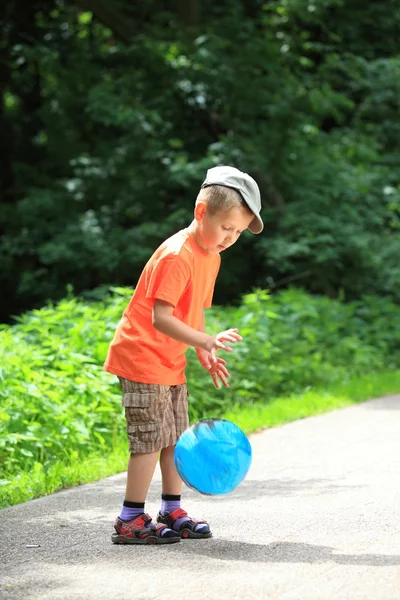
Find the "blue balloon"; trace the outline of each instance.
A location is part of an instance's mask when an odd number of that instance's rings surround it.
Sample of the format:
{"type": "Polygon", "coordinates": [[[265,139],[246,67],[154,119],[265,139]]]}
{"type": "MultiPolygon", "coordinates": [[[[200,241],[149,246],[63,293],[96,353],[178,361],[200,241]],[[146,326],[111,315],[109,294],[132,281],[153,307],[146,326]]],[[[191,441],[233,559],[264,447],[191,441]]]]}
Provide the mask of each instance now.
{"type": "Polygon", "coordinates": [[[246,475],[251,465],[252,453],[250,442],[242,430],[230,421],[222,419],[204,419],[195,423],[181,435],[175,447],[174,458],[176,468],[181,478],[187,486],[203,494],[210,495],[219,495],[228,493],[238,486],[246,475]]]}

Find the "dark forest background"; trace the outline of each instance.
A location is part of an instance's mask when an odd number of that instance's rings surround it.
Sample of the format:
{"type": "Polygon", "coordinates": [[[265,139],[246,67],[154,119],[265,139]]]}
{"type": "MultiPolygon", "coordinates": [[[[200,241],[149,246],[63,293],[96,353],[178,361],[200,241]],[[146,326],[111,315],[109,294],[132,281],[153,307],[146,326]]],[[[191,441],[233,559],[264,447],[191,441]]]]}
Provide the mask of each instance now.
{"type": "Polygon", "coordinates": [[[261,187],[265,228],[260,237],[247,234],[224,258],[214,301],[229,305],[256,287],[274,291],[294,284],[312,293],[351,301],[367,294],[400,298],[400,3],[396,0],[218,0],[149,0],[141,2],[94,0],[16,0],[3,2],[0,8],[0,121],[1,143],[0,180],[0,321],[7,322],[19,313],[65,296],[69,285],[77,293],[99,297],[111,284],[134,286],[146,259],[164,238],[191,222],[194,201],[209,166],[229,163],[253,175],[261,187]]]}

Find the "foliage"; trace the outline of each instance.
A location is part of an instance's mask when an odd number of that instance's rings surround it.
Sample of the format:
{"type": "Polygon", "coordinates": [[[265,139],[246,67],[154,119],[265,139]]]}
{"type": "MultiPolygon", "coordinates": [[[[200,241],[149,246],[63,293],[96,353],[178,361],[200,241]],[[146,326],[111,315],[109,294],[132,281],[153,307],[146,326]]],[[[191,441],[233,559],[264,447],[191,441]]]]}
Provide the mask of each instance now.
{"type": "MultiPolygon", "coordinates": [[[[34,469],[46,472],[50,483],[57,463],[83,461],[89,456],[110,455],[117,452],[125,438],[125,426],[121,404],[121,394],[116,378],[101,369],[116,325],[131,294],[128,289],[114,288],[105,298],[90,301],[69,296],[56,306],[50,306],[24,314],[14,326],[3,326],[0,332],[0,460],[3,483],[11,476],[34,469]]],[[[244,296],[241,306],[226,309],[216,308],[208,311],[207,321],[210,332],[236,326],[244,339],[227,358],[232,378],[229,389],[214,390],[208,374],[200,366],[191,348],[188,352],[188,379],[190,390],[190,415],[192,420],[207,416],[219,416],[235,406],[249,406],[279,396],[288,395],[345,383],[351,378],[398,368],[400,352],[400,311],[391,301],[371,296],[350,304],[311,296],[300,290],[290,289],[269,298],[267,292],[261,291],[244,296]]]]}
{"type": "Polygon", "coordinates": [[[0,9],[3,55],[0,124],[7,152],[2,159],[0,177],[0,283],[3,293],[0,320],[63,297],[68,283],[78,292],[102,285],[134,285],[146,259],[162,239],[190,222],[194,200],[208,166],[229,162],[253,174],[261,186],[266,230],[260,237],[247,235],[226,256],[216,290],[218,303],[235,302],[256,286],[278,289],[294,282],[315,293],[355,300],[371,293],[399,298],[400,268],[398,258],[400,215],[399,151],[400,67],[398,52],[399,4],[394,0],[371,3],[338,0],[202,1],[191,3],[131,3],[121,0],[104,14],[101,1],[67,3],[61,0],[13,0],[0,9]]]}
{"type": "Polygon", "coordinates": [[[203,384],[201,369],[194,359],[190,363],[192,410],[195,417],[224,410],[229,407],[267,401],[272,398],[313,389],[323,389],[330,385],[344,383],[350,378],[398,367],[400,354],[400,312],[397,306],[389,300],[368,296],[359,301],[344,303],[321,297],[314,297],[298,289],[291,288],[271,297],[264,291],[260,290],[244,296],[240,306],[222,310],[213,308],[207,318],[208,325],[214,333],[231,326],[238,327],[245,340],[235,348],[230,370],[232,377],[232,387],[211,395],[203,384]]]}

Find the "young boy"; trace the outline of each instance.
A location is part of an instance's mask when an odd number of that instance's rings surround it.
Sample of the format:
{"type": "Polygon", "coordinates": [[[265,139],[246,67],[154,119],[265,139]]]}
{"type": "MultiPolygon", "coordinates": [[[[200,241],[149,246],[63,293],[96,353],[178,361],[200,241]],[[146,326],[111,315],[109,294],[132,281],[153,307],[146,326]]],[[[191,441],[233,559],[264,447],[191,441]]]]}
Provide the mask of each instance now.
{"type": "Polygon", "coordinates": [[[207,538],[212,536],[208,523],[191,518],[180,506],[182,483],[174,465],[174,448],[179,437],[188,426],[188,396],[185,374],[185,352],[189,346],[195,347],[200,364],[209,372],[216,387],[228,386],[227,380],[230,376],[224,359],[217,357],[217,350],[233,351],[227,344],[242,340],[237,329],[230,329],[211,336],[205,333],[204,309],[210,308],[216,279],[220,265],[220,254],[235,243],[243,231],[247,229],[256,234],[262,231],[260,192],[256,182],[249,175],[229,166],[210,168],[196,200],[193,223],[168,239],[155,251],[144,268],[133,296],[123,314],[108,352],[104,369],[118,376],[123,392],[122,404],[125,408],[130,455],[127,474],[126,493],[121,512],[114,525],[113,543],[126,544],[161,544],[179,542],[181,537],[207,538]],[[145,501],[159,456],[162,478],[161,507],[155,524],[145,512],[145,501]]]}

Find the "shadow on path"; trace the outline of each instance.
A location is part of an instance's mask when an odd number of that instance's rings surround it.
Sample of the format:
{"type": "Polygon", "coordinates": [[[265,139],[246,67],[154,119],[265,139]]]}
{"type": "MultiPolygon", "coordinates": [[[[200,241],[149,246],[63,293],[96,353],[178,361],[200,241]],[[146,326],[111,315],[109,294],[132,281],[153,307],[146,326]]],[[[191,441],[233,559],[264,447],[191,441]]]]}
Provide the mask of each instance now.
{"type": "Polygon", "coordinates": [[[213,540],[213,543],[193,545],[193,553],[204,556],[208,556],[215,559],[236,561],[241,560],[251,562],[274,563],[304,563],[317,564],[331,562],[344,565],[386,566],[400,566],[400,555],[368,554],[342,554],[331,547],[301,543],[279,542],[266,545],[224,540],[213,540]]]}

